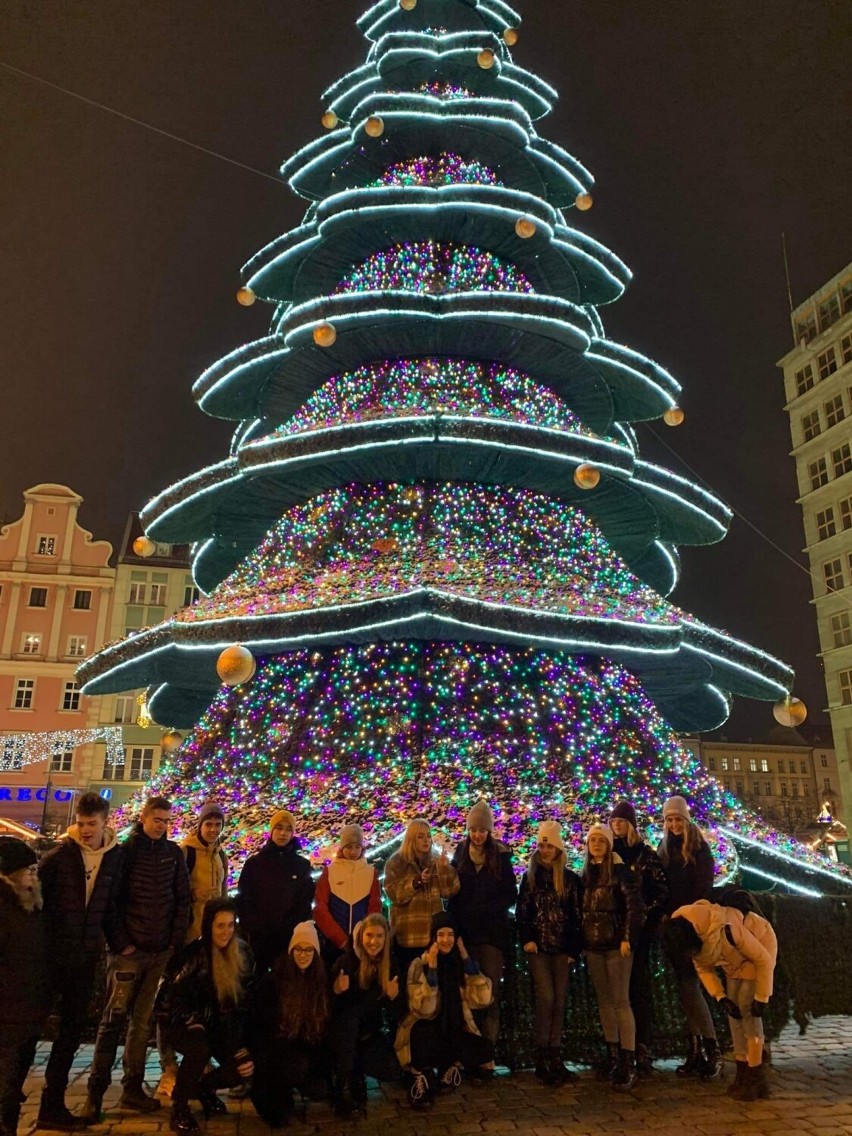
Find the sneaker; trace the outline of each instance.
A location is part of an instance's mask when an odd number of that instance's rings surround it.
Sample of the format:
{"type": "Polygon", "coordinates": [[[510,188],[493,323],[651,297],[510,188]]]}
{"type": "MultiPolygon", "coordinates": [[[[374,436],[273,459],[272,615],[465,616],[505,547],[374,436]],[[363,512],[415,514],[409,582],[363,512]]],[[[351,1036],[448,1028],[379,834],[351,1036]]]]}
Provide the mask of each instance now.
{"type": "Polygon", "coordinates": [[[412,1108],[419,1110],[431,1108],[433,1104],[432,1092],[428,1077],[423,1072],[416,1072],[412,1074],[412,1081],[409,1090],[409,1098],[412,1108]]]}
{"type": "Polygon", "coordinates": [[[447,1068],[439,1078],[439,1087],[442,1092],[453,1092],[461,1085],[461,1069],[459,1065],[455,1064],[447,1068]]]}
{"type": "Polygon", "coordinates": [[[156,1095],[167,1098],[171,1098],[175,1086],[177,1074],[177,1066],[167,1066],[163,1071],[156,1090],[156,1095]]]}

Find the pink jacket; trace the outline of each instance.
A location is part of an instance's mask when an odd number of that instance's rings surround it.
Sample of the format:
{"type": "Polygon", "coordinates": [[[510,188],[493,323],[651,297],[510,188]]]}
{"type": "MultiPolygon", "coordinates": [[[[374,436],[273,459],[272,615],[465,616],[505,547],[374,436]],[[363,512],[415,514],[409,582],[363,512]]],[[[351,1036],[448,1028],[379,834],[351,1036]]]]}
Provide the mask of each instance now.
{"type": "Polygon", "coordinates": [[[684,917],[693,925],[704,946],[693,961],[700,980],[711,997],[717,999],[726,993],[716,971],[720,968],[731,978],[756,981],[755,1000],[768,1002],[773,990],[773,977],[777,956],[777,941],[774,931],[768,921],[752,912],[745,916],[736,908],[724,907],[702,900],[679,908],[673,913],[672,918],[684,917]]]}

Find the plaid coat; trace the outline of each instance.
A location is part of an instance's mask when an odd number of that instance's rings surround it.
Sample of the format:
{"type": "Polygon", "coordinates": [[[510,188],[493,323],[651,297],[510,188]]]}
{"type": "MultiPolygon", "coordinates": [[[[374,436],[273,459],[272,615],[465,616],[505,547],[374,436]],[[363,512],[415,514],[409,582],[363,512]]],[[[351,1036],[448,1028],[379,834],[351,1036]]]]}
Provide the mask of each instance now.
{"type": "Polygon", "coordinates": [[[434,857],[430,861],[430,874],[427,886],[416,888],[414,882],[419,880],[420,870],[417,865],[403,859],[400,853],[396,853],[385,863],[384,888],[390,903],[390,924],[394,940],[404,947],[425,949],[430,943],[432,915],[443,910],[443,901],[458,892],[460,884],[456,870],[447,859],[434,857]]]}

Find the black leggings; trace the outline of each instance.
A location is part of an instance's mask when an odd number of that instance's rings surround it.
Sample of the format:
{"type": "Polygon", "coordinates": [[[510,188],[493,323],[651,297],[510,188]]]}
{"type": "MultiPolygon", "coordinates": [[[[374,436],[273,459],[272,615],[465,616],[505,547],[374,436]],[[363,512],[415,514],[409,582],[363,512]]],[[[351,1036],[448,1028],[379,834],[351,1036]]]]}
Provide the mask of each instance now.
{"type": "Polygon", "coordinates": [[[221,1046],[214,1041],[203,1026],[169,1028],[167,1036],[174,1049],[183,1055],[178,1070],[172,1100],[175,1105],[186,1105],[190,1099],[198,1099],[199,1086],[203,1078],[205,1087],[213,1091],[219,1088],[231,1087],[242,1082],[231,1047],[221,1046]],[[203,1072],[212,1057],[217,1061],[219,1067],[206,1074],[203,1072]]]}
{"type": "Polygon", "coordinates": [[[420,1020],[413,1025],[411,1033],[411,1066],[420,1071],[429,1068],[436,1069],[440,1073],[459,1061],[468,1071],[487,1064],[494,1058],[493,1044],[483,1037],[463,1029],[451,1034],[442,1033],[437,1023],[429,1020],[420,1020]]]}

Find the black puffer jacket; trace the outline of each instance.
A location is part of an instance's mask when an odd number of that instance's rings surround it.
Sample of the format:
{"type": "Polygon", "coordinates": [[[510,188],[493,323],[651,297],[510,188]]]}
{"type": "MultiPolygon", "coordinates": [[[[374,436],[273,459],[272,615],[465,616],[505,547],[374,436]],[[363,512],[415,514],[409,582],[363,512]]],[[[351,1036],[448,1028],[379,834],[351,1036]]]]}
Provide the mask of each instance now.
{"type": "MultiPolygon", "coordinates": [[[[358,978],[361,961],[356,950],[350,946],[336,961],[331,969],[330,981],[332,985],[331,1003],[332,1009],[332,1031],[335,1018],[357,1014],[359,1026],[358,1035],[360,1041],[380,1034],[384,1027],[396,1026],[399,1011],[404,1010],[404,998],[401,992],[394,1000],[387,998],[378,982],[374,982],[365,990],[360,987],[358,978]],[[333,982],[341,972],[347,974],[350,980],[349,989],[339,994],[333,991],[333,982]]],[[[390,978],[399,977],[396,962],[391,958],[390,978]]]]}
{"type": "Polygon", "coordinates": [[[624,940],[634,946],[638,940],[644,920],[644,904],[639,890],[625,866],[618,861],[615,865],[610,883],[600,882],[600,869],[595,865],[590,863],[583,881],[582,905],[582,933],[584,946],[587,951],[617,951],[624,940]]]}
{"type": "Polygon", "coordinates": [[[575,958],[582,952],[581,919],[581,881],[573,871],[564,868],[564,893],[560,897],[555,890],[552,871],[539,864],[534,869],[535,887],[530,886],[529,872],[523,874],[516,911],[516,919],[520,943],[534,942],[541,953],[566,953],[575,958]]]}
{"type": "Polygon", "coordinates": [[[662,863],[656,852],[642,840],[630,847],[624,837],[614,839],[614,852],[620,857],[639,890],[645,906],[645,913],[643,931],[645,935],[655,935],[666,912],[669,895],[669,888],[662,863]]]}
{"type": "Polygon", "coordinates": [[[252,949],[259,970],[269,968],[278,956],[287,950],[295,925],[310,919],[314,888],[309,861],[298,854],[299,844],[295,836],[286,846],[278,847],[270,838],[260,851],[247,859],[240,875],[237,899],[241,929],[252,949]]]}
{"type": "Polygon", "coordinates": [[[7,877],[0,875],[0,1038],[3,1042],[16,1043],[40,1034],[41,1027],[50,1007],[50,985],[48,979],[48,961],[46,935],[46,920],[42,911],[29,912],[25,910],[14,887],[7,877]]]}
{"type": "Polygon", "coordinates": [[[666,910],[666,914],[672,914],[678,908],[706,898],[714,883],[715,865],[709,845],[702,839],[694,859],[687,863],[683,857],[683,838],[668,831],[658,848],[669,888],[669,894],[666,910]],[[665,845],[669,856],[663,855],[665,845]]]}
{"type": "MultiPolygon", "coordinates": [[[[240,1005],[223,1010],[218,999],[213,979],[210,952],[204,940],[199,938],[186,945],[172,957],[160,983],[155,1004],[155,1016],[165,1028],[184,1028],[202,1024],[215,1041],[237,1048],[242,1044],[245,1032],[244,998],[240,1005]]],[[[250,954],[246,963],[251,970],[250,954]]]]}
{"type": "Polygon", "coordinates": [[[146,836],[140,822],[123,846],[123,855],[105,926],[109,948],[118,954],[128,946],[150,953],[179,948],[183,944],[191,913],[190,883],[185,858],[180,847],[165,836],[154,840],[146,836]]]}
{"type": "Polygon", "coordinates": [[[478,871],[467,854],[468,841],[466,839],[455,851],[452,862],[459,875],[460,890],[448,900],[447,906],[458,924],[460,933],[467,946],[488,944],[507,952],[510,944],[509,910],[517,901],[517,889],[510,850],[499,841],[495,841],[498,859],[496,875],[483,865],[478,871]]]}
{"type": "Polygon", "coordinates": [[[86,878],[83,854],[78,843],[70,837],[66,837],[40,861],[39,874],[48,924],[52,966],[67,968],[82,964],[87,957],[98,955],[102,947],[105,921],[109,908],[114,884],[119,875],[123,846],[115,845],[104,852],[88,904],[86,900],[86,878]]]}

